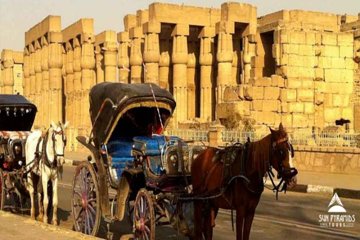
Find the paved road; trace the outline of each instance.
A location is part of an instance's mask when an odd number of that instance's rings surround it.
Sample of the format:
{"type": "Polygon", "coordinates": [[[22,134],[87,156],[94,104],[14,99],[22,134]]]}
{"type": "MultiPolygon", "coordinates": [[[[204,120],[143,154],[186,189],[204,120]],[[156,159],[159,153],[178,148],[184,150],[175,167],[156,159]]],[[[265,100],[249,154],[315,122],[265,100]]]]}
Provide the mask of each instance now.
{"type": "MultiPolygon", "coordinates": [[[[304,239],[309,240],[314,239],[360,239],[360,200],[356,200],[341,198],[342,202],[348,214],[356,214],[356,221],[354,227],[350,228],[340,228],[336,229],[323,228],[319,226],[319,214],[327,214],[327,208],[331,199],[330,195],[309,194],[288,192],[286,195],[280,193],[278,202],[275,200],[275,196],[270,190],[265,190],[259,204],[251,233],[251,239],[304,239]]],[[[72,223],[70,203],[71,197],[71,184],[74,171],[74,167],[65,165],[63,179],[60,184],[59,195],[59,212],[60,227],[71,229],[72,223]]],[[[232,231],[230,213],[226,211],[221,211],[216,221],[216,227],[214,233],[214,239],[228,240],[235,239],[235,233],[232,231]]],[[[178,237],[176,232],[169,226],[157,227],[156,235],[158,239],[186,239],[182,237],[178,237]]],[[[132,232],[129,222],[121,222],[112,225],[111,229],[115,233],[113,239],[119,239],[121,235],[132,232]]]]}

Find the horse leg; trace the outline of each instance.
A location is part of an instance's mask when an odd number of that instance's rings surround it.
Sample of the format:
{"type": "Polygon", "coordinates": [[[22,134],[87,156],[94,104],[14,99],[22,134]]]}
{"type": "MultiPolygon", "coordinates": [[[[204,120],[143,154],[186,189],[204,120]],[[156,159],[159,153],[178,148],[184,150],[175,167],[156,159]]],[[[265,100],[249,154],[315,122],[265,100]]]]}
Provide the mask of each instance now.
{"type": "Polygon", "coordinates": [[[48,189],[47,189],[49,177],[48,176],[45,169],[45,165],[42,169],[42,174],[41,174],[43,190],[43,198],[44,216],[43,221],[44,223],[48,223],[48,215],[47,217],[48,209],[48,205],[49,201],[48,194],[48,189]]]}
{"type": "Polygon", "coordinates": [[[244,238],[243,239],[244,219],[244,214],[242,209],[240,208],[239,207],[236,211],[236,239],[239,240],[243,240],[244,238]]]}
{"type": "Polygon", "coordinates": [[[219,208],[215,208],[211,207],[209,214],[209,216],[206,215],[206,220],[204,222],[204,229],[205,239],[210,240],[212,240],[213,236],[213,229],[215,226],[215,219],[217,215],[218,209],[219,208]]]}
{"type": "Polygon", "coordinates": [[[254,211],[250,211],[252,212],[246,214],[245,218],[243,234],[243,238],[244,240],[248,240],[249,238],[252,224],[255,212],[254,211]]]}
{"type": "Polygon", "coordinates": [[[34,188],[33,181],[31,175],[31,174],[30,172],[27,178],[27,189],[29,193],[31,202],[31,211],[30,209],[31,215],[31,219],[35,220],[35,213],[34,196],[34,188]]]}
{"type": "Polygon", "coordinates": [[[42,181],[39,180],[37,188],[38,189],[37,192],[38,198],[39,214],[38,219],[39,221],[43,221],[44,213],[43,200],[43,196],[42,181]]]}
{"type": "Polygon", "coordinates": [[[203,223],[202,212],[203,202],[201,201],[194,201],[194,234],[195,240],[202,240],[202,233],[203,223]]]}
{"type": "Polygon", "coordinates": [[[52,180],[52,184],[53,192],[52,196],[53,212],[53,217],[52,222],[54,226],[58,225],[57,215],[58,197],[57,191],[58,189],[58,182],[57,173],[54,178],[52,180]]]}

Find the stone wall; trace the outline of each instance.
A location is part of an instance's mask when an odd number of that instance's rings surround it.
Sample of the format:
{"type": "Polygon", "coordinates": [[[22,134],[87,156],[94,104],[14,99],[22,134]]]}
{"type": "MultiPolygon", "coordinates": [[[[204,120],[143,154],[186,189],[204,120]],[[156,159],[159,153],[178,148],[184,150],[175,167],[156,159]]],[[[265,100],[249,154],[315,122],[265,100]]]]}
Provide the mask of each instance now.
{"type": "Polygon", "coordinates": [[[360,150],[356,148],[344,148],[322,147],[295,146],[295,153],[294,164],[299,171],[327,172],[328,173],[353,174],[360,176],[360,150]]]}
{"type": "Polygon", "coordinates": [[[1,53],[1,63],[0,86],[0,94],[14,94],[18,93],[23,94],[22,88],[23,82],[23,52],[15,51],[8,49],[4,49],[1,53]]]}

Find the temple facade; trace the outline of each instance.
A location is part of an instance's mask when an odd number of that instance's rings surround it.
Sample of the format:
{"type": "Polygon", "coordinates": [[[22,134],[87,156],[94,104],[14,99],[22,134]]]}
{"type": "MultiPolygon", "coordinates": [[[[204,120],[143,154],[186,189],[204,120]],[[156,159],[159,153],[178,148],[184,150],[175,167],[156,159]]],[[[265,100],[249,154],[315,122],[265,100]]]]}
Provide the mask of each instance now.
{"type": "Polygon", "coordinates": [[[335,125],[335,120],[350,120],[348,131],[360,131],[360,16],[354,16],[296,10],[285,10],[258,17],[255,5],[227,2],[216,8],[206,8],[160,3],[153,3],[147,8],[125,16],[123,31],[118,33],[110,30],[95,34],[93,19],[81,19],[63,29],[60,16],[49,16],[25,33],[25,48],[22,54],[8,50],[3,51],[1,59],[1,74],[0,89],[1,93],[19,92],[14,76],[15,65],[23,66],[22,93],[38,106],[39,112],[35,124],[46,128],[51,121],[70,121],[69,136],[72,149],[78,148],[74,137],[80,134],[89,134],[91,130],[88,95],[90,89],[94,84],[106,81],[129,83],[154,83],[169,90],[178,102],[171,126],[194,121],[206,123],[216,120],[223,121],[235,114],[268,126],[277,126],[281,121],[287,128],[298,129],[324,128],[335,125]]]}

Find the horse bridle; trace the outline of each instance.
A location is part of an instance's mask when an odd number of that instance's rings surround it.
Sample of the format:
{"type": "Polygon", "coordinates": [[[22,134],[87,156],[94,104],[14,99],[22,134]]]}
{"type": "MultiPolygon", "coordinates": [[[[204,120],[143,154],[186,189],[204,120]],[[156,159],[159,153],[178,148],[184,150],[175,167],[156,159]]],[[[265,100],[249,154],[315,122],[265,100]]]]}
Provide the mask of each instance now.
{"type": "Polygon", "coordinates": [[[60,123],[60,131],[56,131],[54,128],[53,130],[51,138],[52,137],[53,144],[54,158],[54,162],[58,163],[57,162],[57,158],[60,157],[64,157],[64,150],[62,154],[58,154],[56,151],[55,142],[56,144],[56,135],[60,135],[62,136],[62,140],[64,144],[64,148],[65,148],[67,141],[66,137],[64,133],[64,131],[61,125],[60,123]]]}
{"type": "MultiPolygon", "coordinates": [[[[279,169],[277,177],[277,178],[282,180],[276,185],[274,181],[274,177],[275,177],[274,173],[272,171],[272,166],[269,162],[268,167],[268,175],[272,183],[273,187],[272,191],[276,192],[276,199],[278,199],[278,192],[286,192],[287,187],[286,180],[288,180],[295,176],[298,172],[296,168],[292,167],[286,169],[283,165],[283,158],[282,160],[278,162],[279,169]]],[[[272,158],[274,152],[280,151],[280,155],[283,155],[280,150],[277,149],[277,146],[285,142],[288,144],[289,149],[292,159],[294,156],[294,150],[292,145],[289,141],[288,137],[284,137],[276,141],[272,141],[272,143],[270,147],[270,155],[272,158]]]]}

